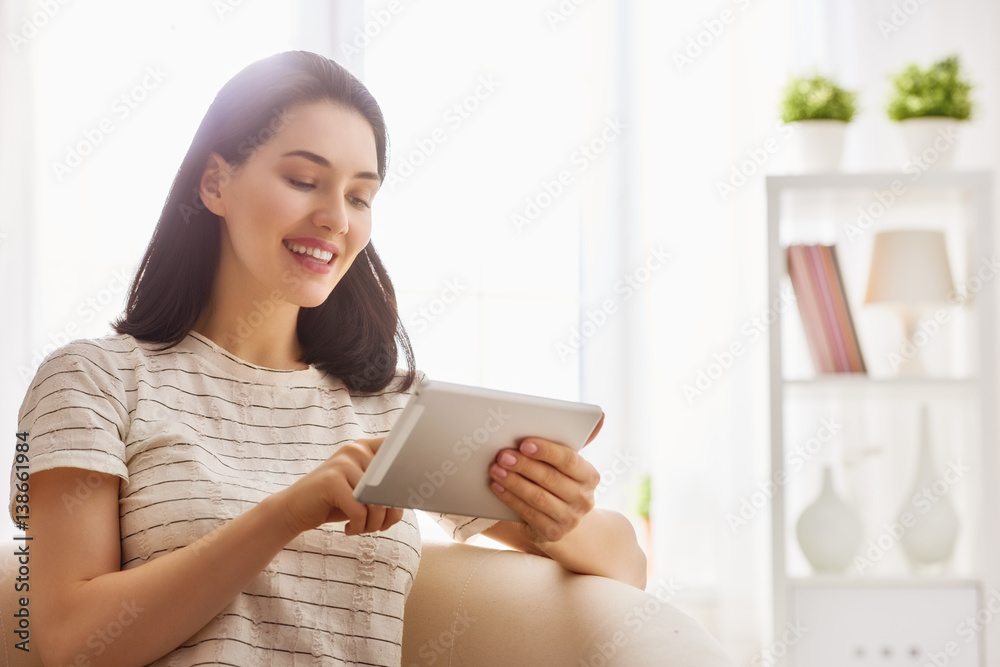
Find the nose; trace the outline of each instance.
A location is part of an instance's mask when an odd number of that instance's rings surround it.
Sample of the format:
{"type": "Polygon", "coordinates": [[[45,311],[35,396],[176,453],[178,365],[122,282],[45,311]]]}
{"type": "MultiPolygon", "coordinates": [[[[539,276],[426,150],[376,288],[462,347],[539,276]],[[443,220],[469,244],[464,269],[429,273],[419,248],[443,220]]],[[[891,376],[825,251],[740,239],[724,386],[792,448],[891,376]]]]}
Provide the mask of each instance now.
{"type": "Polygon", "coordinates": [[[349,228],[349,220],[346,199],[342,196],[335,197],[324,205],[320,206],[314,214],[313,219],[316,225],[330,230],[335,234],[343,234],[347,232],[349,228]]]}

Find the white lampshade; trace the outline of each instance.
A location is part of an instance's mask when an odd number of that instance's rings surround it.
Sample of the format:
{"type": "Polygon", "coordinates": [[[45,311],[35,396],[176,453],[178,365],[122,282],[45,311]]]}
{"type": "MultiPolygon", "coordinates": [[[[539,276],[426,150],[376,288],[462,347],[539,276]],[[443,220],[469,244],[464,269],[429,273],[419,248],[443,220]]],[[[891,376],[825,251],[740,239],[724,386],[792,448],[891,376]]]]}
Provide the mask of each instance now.
{"type": "Polygon", "coordinates": [[[930,305],[946,302],[954,287],[947,253],[944,233],[936,230],[895,230],[880,232],[875,236],[867,288],[864,302],[911,306],[930,305]]]}

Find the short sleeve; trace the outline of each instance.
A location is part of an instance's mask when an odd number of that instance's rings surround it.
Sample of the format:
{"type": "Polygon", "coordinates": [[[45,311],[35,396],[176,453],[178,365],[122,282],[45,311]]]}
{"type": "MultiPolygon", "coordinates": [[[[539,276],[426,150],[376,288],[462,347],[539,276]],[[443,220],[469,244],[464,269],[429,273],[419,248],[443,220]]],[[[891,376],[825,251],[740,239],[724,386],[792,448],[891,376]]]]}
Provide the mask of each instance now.
{"type": "MultiPolygon", "coordinates": [[[[18,433],[26,433],[28,474],[61,467],[74,467],[118,476],[127,483],[128,477],[125,459],[125,442],[129,420],[124,386],[111,354],[91,341],[75,341],[55,351],[43,361],[31,383],[19,412],[18,433]]],[[[11,506],[13,510],[14,471],[12,467],[11,506]]]]}
{"type": "Polygon", "coordinates": [[[454,540],[463,542],[495,525],[498,521],[494,519],[467,517],[458,515],[427,512],[428,516],[434,519],[454,540]]]}

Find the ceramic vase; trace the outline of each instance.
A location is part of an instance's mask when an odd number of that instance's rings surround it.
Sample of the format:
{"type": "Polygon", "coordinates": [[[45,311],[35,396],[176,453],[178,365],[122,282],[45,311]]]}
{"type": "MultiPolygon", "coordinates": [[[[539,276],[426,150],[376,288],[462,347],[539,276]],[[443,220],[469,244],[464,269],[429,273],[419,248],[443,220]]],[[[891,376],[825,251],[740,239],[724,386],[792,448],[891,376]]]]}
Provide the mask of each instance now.
{"type": "Polygon", "coordinates": [[[797,522],[796,533],[803,554],[817,573],[841,573],[850,565],[862,542],[863,530],[861,519],[856,511],[836,494],[833,484],[831,467],[827,466],[823,471],[822,487],[818,498],[804,510],[797,522]]]}
{"type": "Polygon", "coordinates": [[[916,478],[906,502],[900,513],[899,523],[906,529],[899,541],[911,563],[916,567],[946,562],[951,557],[959,534],[959,520],[950,497],[951,483],[939,473],[935,463],[930,439],[928,410],[925,406],[921,408],[919,442],[919,455],[916,478]]]}

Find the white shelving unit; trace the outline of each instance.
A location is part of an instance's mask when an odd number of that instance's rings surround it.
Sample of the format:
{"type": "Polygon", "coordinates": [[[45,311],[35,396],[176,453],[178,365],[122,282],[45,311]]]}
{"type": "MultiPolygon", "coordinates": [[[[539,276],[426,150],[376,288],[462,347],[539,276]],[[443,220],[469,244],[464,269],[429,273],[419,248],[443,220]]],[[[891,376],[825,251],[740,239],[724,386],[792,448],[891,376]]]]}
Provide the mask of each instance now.
{"type": "Polygon", "coordinates": [[[769,331],[771,478],[785,480],[774,486],[771,508],[774,664],[798,667],[947,664],[951,667],[1000,666],[1000,456],[998,452],[998,412],[994,281],[964,281],[994,257],[991,172],[928,171],[920,173],[837,173],[767,176],[769,296],[789,290],[785,249],[789,243],[836,243],[852,312],[869,373],[816,375],[811,368],[797,307],[789,308],[769,331]],[[904,336],[892,317],[862,303],[872,239],[879,230],[904,227],[944,228],[956,286],[976,287],[974,297],[950,311],[952,318],[923,351],[928,377],[893,377],[888,353],[904,336]],[[900,545],[877,541],[909,497],[916,471],[919,406],[928,405],[937,468],[954,459],[969,469],[951,493],[961,521],[958,545],[951,561],[937,571],[915,571],[905,562],[900,545]],[[872,567],[857,565],[838,575],[815,575],[810,569],[795,539],[795,523],[802,510],[818,496],[822,466],[832,465],[838,494],[856,506],[866,528],[860,557],[874,544],[872,567]],[[837,432],[829,441],[809,440],[824,416],[837,432]]]}

